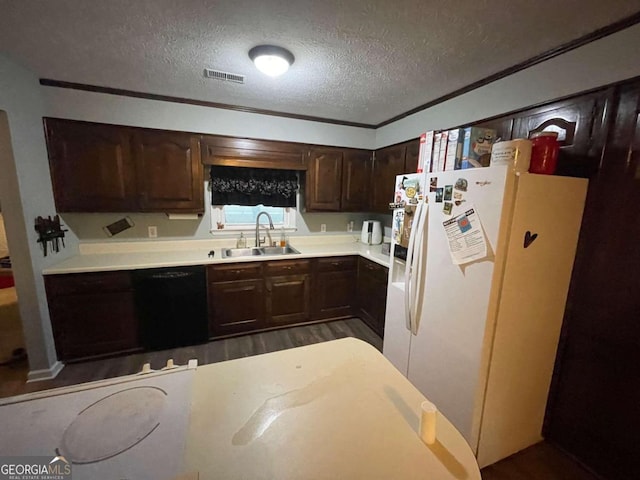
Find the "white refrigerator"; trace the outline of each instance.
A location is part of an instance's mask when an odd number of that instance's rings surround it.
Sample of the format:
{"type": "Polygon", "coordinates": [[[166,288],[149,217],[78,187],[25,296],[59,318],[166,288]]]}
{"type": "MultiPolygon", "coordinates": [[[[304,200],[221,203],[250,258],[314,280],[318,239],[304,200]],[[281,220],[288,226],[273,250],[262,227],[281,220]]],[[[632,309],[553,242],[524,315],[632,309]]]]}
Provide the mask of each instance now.
{"type": "MultiPolygon", "coordinates": [[[[389,278],[383,353],[461,432],[475,452],[482,468],[541,440],[542,425],[586,195],[587,180],[583,179],[522,173],[518,175],[508,165],[433,173],[415,177],[426,199],[414,215],[408,246],[406,262],[393,257],[402,215],[394,211],[394,237],[389,278]]],[[[397,177],[396,188],[402,188],[402,180],[409,175],[397,177]]]]}

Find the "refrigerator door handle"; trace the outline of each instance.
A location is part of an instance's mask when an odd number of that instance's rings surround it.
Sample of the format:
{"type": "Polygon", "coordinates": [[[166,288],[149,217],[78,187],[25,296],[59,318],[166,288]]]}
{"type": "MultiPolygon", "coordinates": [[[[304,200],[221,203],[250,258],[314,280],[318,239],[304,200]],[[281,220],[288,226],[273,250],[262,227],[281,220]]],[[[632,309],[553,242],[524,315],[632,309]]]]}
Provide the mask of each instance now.
{"type": "Polygon", "coordinates": [[[412,267],[415,241],[418,231],[417,227],[419,223],[419,219],[422,211],[423,203],[418,203],[415,213],[414,222],[412,226],[408,244],[404,278],[405,288],[404,295],[405,326],[410,332],[412,328],[411,309],[411,294],[412,272],[412,267]]]}
{"type": "Polygon", "coordinates": [[[411,312],[411,317],[410,330],[413,335],[417,335],[420,317],[418,296],[424,288],[424,284],[420,282],[423,277],[422,272],[423,256],[423,243],[426,237],[425,232],[425,226],[428,216],[428,204],[424,204],[417,224],[417,235],[414,246],[412,275],[411,296],[410,300],[412,305],[411,312]]]}

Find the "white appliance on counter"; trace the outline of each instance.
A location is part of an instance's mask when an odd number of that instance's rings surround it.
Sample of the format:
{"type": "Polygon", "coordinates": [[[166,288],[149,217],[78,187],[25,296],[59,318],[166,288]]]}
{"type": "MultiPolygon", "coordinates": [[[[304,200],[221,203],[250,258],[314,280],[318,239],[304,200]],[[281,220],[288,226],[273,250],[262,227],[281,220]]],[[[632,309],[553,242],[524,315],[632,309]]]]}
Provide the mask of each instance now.
{"type": "Polygon", "coordinates": [[[371,245],[376,245],[382,243],[382,229],[380,221],[368,220],[364,220],[361,233],[361,243],[371,245]]]}
{"type": "Polygon", "coordinates": [[[541,440],[541,431],[581,221],[588,180],[526,173],[517,176],[507,165],[418,175],[410,174],[397,177],[395,202],[400,201],[408,186],[425,191],[426,202],[418,198],[408,216],[404,208],[394,211],[391,266],[389,278],[383,353],[403,374],[449,418],[470,444],[482,468],[541,440]],[[483,237],[487,254],[471,262],[454,263],[450,245],[463,257],[466,248],[476,248],[483,237]],[[392,256],[402,242],[407,246],[406,262],[392,256]],[[479,225],[481,230],[468,239],[466,231],[479,225]],[[453,219],[447,230],[442,222],[453,219]],[[409,217],[412,229],[403,224],[409,217]]]}

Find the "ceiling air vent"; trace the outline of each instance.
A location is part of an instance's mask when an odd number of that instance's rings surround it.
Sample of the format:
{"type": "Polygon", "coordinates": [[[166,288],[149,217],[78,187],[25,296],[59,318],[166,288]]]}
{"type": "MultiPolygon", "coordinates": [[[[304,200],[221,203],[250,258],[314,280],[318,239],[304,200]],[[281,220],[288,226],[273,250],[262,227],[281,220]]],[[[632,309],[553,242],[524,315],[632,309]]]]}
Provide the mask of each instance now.
{"type": "Polygon", "coordinates": [[[204,74],[205,78],[216,79],[216,80],[227,81],[237,83],[244,84],[244,79],[245,79],[244,75],[241,75],[228,72],[221,71],[210,69],[204,68],[204,74]]]}

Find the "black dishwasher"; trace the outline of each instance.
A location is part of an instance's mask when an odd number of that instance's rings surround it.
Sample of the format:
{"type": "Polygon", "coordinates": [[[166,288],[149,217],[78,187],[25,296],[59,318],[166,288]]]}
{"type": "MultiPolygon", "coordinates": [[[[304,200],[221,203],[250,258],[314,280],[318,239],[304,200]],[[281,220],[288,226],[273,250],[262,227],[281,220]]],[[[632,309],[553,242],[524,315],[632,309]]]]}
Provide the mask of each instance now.
{"type": "Polygon", "coordinates": [[[146,349],[155,350],[198,344],[208,341],[206,277],[204,266],[191,266],[189,267],[172,267],[140,270],[136,270],[133,275],[136,307],[141,326],[140,332],[142,344],[146,349]]]}

